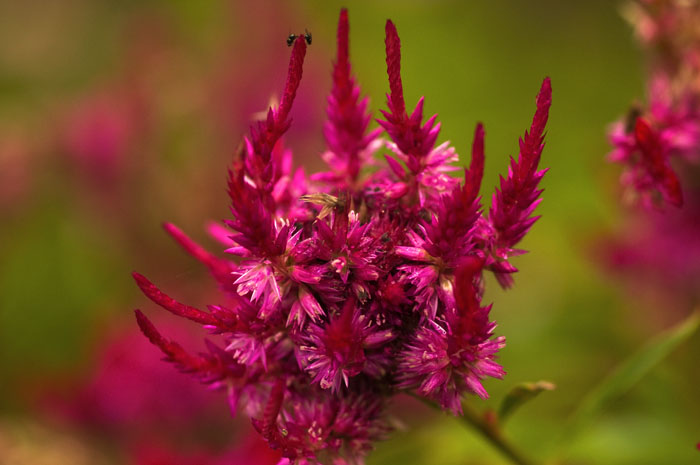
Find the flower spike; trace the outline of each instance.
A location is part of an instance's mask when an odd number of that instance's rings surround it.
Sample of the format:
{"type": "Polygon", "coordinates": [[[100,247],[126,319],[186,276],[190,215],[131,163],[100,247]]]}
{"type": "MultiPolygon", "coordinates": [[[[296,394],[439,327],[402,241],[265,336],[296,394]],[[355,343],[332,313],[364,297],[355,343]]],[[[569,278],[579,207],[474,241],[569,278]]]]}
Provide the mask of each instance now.
{"type": "Polygon", "coordinates": [[[283,127],[287,125],[286,121],[290,111],[303,74],[303,64],[307,48],[307,43],[304,37],[300,35],[295,42],[292,51],[287,78],[284,91],[283,96],[278,109],[275,115],[276,124],[283,127]]]}
{"type": "Polygon", "coordinates": [[[206,325],[216,325],[219,321],[210,314],[202,311],[193,307],[188,306],[176,301],[161,291],[152,283],[146,278],[135,271],[132,275],[142,292],[152,301],[175,315],[184,317],[198,323],[206,325]]]}
{"type": "Polygon", "coordinates": [[[386,61],[390,87],[391,92],[388,96],[389,107],[393,116],[398,120],[407,118],[403,92],[402,81],[400,72],[401,56],[401,43],[395,26],[391,20],[387,20],[385,28],[386,61]]]}
{"type": "Polygon", "coordinates": [[[468,198],[474,199],[478,196],[483,176],[485,158],[484,145],[485,132],[482,124],[478,123],[475,129],[474,137],[472,147],[472,156],[469,168],[465,170],[465,188],[468,198]]]}
{"type": "Polygon", "coordinates": [[[273,150],[281,137],[288,129],[291,123],[288,118],[302,77],[304,60],[307,47],[304,37],[300,36],[295,40],[290,59],[287,78],[281,102],[277,108],[270,107],[267,114],[267,118],[250,127],[250,137],[245,139],[246,150],[243,155],[246,173],[252,180],[257,189],[269,196],[274,187],[274,183],[278,180],[282,170],[278,160],[273,157],[273,150]]]}
{"type": "Polygon", "coordinates": [[[349,59],[349,27],[347,9],[342,9],[339,17],[337,37],[337,57],[333,69],[333,87],[328,99],[327,112],[328,120],[324,126],[324,134],[329,150],[322,155],[333,171],[314,175],[312,179],[331,183],[339,190],[349,189],[355,191],[361,167],[369,162],[373,153],[376,139],[380,131],[379,129],[366,133],[372,116],[367,112],[368,98],[360,98],[360,89],[351,74],[351,67],[349,59]]]}
{"type": "Polygon", "coordinates": [[[215,278],[224,287],[228,286],[233,268],[228,261],[216,257],[190,238],[180,229],[176,226],[170,223],[164,223],[163,227],[170,236],[174,238],[180,245],[184,249],[191,255],[206,266],[215,278]]]}
{"type": "Polygon", "coordinates": [[[509,287],[512,283],[511,273],[517,270],[507,262],[508,257],[517,252],[513,248],[526,234],[539,217],[531,215],[541,200],[539,197],[542,191],[538,186],[547,169],[537,170],[544,144],[544,131],[551,103],[551,87],[550,78],[545,78],[536,99],[537,108],[530,128],[519,141],[520,151],[517,160],[511,157],[507,178],[500,177],[500,186],[493,196],[492,206],[489,212],[489,220],[496,236],[490,266],[503,287],[509,287]]]}
{"type": "Polygon", "coordinates": [[[445,173],[457,169],[449,164],[457,161],[458,157],[453,148],[447,143],[434,147],[440,131],[440,123],[436,123],[437,115],[431,117],[423,124],[423,111],[424,97],[420,98],[413,112],[408,117],[405,104],[400,70],[401,50],[400,40],[394,24],[388,19],[385,30],[385,36],[387,72],[389,78],[390,92],[387,96],[388,111],[380,111],[386,120],[377,120],[386,131],[394,143],[388,145],[406,166],[407,172],[403,173],[399,172],[400,164],[387,156],[387,160],[399,181],[382,187],[390,199],[401,199],[405,203],[424,208],[432,209],[441,195],[449,192],[457,185],[457,181],[445,173]]]}
{"type": "Polygon", "coordinates": [[[200,356],[193,356],[186,352],[179,344],[168,340],[159,333],[155,327],[140,310],[135,310],[135,315],[139,327],[146,337],[166,355],[166,360],[176,365],[181,371],[192,374],[198,378],[204,383],[216,388],[223,387],[223,381],[229,378],[240,378],[244,373],[244,367],[233,362],[223,355],[221,350],[209,343],[210,352],[218,349],[217,353],[204,354],[200,356]]]}

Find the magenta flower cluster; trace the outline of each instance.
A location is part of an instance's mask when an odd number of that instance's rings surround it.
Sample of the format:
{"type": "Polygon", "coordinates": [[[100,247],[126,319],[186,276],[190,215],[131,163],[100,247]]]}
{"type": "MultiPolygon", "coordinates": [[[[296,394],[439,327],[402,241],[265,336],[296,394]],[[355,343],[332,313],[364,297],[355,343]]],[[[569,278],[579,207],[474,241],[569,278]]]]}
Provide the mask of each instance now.
{"type": "Polygon", "coordinates": [[[641,200],[642,205],[656,207],[668,203],[682,208],[650,208],[631,211],[618,235],[605,244],[603,251],[610,267],[623,273],[637,294],[649,295],[651,290],[663,303],[663,312],[670,315],[674,307],[689,309],[700,296],[700,158],[700,2],[680,0],[636,0],[629,3],[626,11],[644,51],[649,67],[646,105],[634,105],[625,118],[613,125],[610,136],[614,149],[610,155],[611,160],[625,164],[622,181],[631,200],[641,200]]]}
{"type": "Polygon", "coordinates": [[[639,0],[632,3],[628,9],[628,15],[633,23],[640,41],[648,49],[650,61],[650,74],[648,80],[648,101],[646,106],[634,105],[626,117],[612,125],[609,136],[614,149],[609,155],[609,160],[625,165],[621,180],[628,196],[647,205],[667,203],[680,208],[684,202],[682,182],[672,164],[697,164],[700,159],[700,26],[700,3],[680,0],[639,0]]]}
{"type": "Polygon", "coordinates": [[[510,286],[515,269],[509,258],[523,252],[514,248],[538,218],[532,214],[540,201],[539,183],[545,172],[539,165],[551,97],[550,81],[545,79],[536,100],[536,112],[531,126],[520,141],[520,152],[500,181],[488,213],[483,209],[479,193],[484,167],[484,130],[481,124],[476,127],[469,165],[462,181],[449,175],[459,157],[448,143],[437,144],[440,128],[435,116],[423,121],[423,98],[409,115],[404,100],[400,70],[401,45],[394,23],[386,22],[386,59],[389,82],[388,106],[376,130],[369,130],[372,117],[350,70],[347,11],[341,11],[337,39],[338,47],[324,133],[329,148],[322,156],[330,168],[307,179],[302,169],[291,170],[291,152],[283,147],[282,136],[290,127],[290,112],[301,77],[307,45],[302,36],[294,40],[286,85],[279,106],[268,109],[267,118],[254,124],[234,160],[228,179],[232,219],[227,221],[230,260],[210,254],[173,225],[165,228],[187,251],[207,266],[223,290],[225,304],[210,305],[207,312],[175,301],[141,275],[134,275],[144,294],[166,310],[200,324],[224,341],[223,347],[208,341],[208,352],[194,356],[161,335],[141,311],[135,311],[138,322],[145,335],[166,354],[167,359],[212,387],[226,389],[232,411],[241,404],[270,447],[281,450],[285,463],[359,463],[375,441],[391,430],[384,414],[389,398],[403,390],[431,399],[456,415],[461,413],[461,397],[469,392],[486,399],[485,378],[503,378],[505,371],[495,360],[506,339],[494,336],[495,323],[489,319],[490,305],[482,305],[484,271],[493,272],[503,286],[510,286]],[[386,165],[375,160],[376,153],[383,153],[386,165]]]}

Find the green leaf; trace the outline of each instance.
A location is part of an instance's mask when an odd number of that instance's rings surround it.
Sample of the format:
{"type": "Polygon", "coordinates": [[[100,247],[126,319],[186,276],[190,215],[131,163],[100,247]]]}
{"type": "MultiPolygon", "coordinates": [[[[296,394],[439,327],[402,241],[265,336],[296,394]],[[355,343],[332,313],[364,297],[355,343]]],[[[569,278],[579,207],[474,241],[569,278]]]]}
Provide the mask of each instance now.
{"type": "Polygon", "coordinates": [[[591,421],[609,405],[632,389],[636,384],[679,345],[690,337],[697,329],[700,323],[700,311],[695,311],[685,320],[676,326],[660,334],[640,350],[620,365],[606,378],[586,396],[578,408],[571,417],[562,439],[568,442],[587,424],[591,421]]]}
{"type": "Polygon", "coordinates": [[[556,387],[553,383],[546,381],[520,383],[513,387],[509,393],[504,398],[500,406],[498,416],[500,424],[503,425],[508,418],[522,405],[532,399],[538,396],[541,392],[554,390],[556,387]]]}

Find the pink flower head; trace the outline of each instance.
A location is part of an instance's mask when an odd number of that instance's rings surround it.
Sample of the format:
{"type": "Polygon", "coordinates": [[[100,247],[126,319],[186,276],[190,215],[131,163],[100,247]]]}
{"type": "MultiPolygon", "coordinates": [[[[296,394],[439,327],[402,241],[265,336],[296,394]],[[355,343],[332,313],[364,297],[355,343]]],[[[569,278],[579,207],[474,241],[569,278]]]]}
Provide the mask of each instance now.
{"type": "Polygon", "coordinates": [[[356,304],[354,296],[350,296],[346,301],[340,314],[334,318],[323,328],[313,324],[309,327],[310,333],[304,345],[299,347],[305,370],[314,376],[312,382],[318,382],[323,389],[331,388],[337,392],[344,385],[349,387],[349,378],[357,375],[364,371],[375,376],[388,361],[380,354],[365,353],[370,349],[383,346],[395,337],[391,329],[379,329],[356,304]]]}
{"type": "Polygon", "coordinates": [[[63,149],[79,169],[83,171],[87,179],[99,185],[112,183],[118,180],[128,163],[129,159],[143,133],[146,123],[141,101],[135,96],[120,90],[110,90],[91,95],[79,102],[66,116],[61,131],[63,149]]]}
{"type": "MultiPolygon", "coordinates": [[[[172,438],[194,426],[209,424],[224,425],[228,415],[219,408],[221,397],[205,391],[189,377],[176,372],[162,363],[160,352],[150,344],[136,326],[111,330],[100,339],[99,345],[95,348],[96,362],[87,376],[67,380],[63,387],[54,382],[42,382],[39,394],[40,408],[47,416],[94,434],[99,433],[107,434],[121,446],[130,446],[143,441],[152,441],[156,438],[172,438]]],[[[178,325],[169,324],[166,328],[180,339],[197,345],[201,343],[200,336],[178,325]]]]}
{"type": "Polygon", "coordinates": [[[700,19],[700,5],[694,2],[646,0],[632,4],[628,15],[636,28],[642,42],[647,48],[651,71],[648,78],[647,105],[633,107],[625,119],[612,124],[608,138],[615,149],[608,155],[610,160],[624,165],[621,181],[628,197],[640,199],[645,206],[664,203],[680,208],[684,202],[682,188],[678,168],[686,164],[697,165],[700,159],[700,30],[697,26],[700,19]]]}
{"type": "Polygon", "coordinates": [[[488,394],[480,381],[486,376],[502,378],[506,372],[494,360],[496,353],[505,346],[505,337],[491,338],[496,325],[488,320],[488,316],[491,306],[481,307],[474,282],[475,275],[483,266],[478,259],[466,259],[455,271],[455,290],[456,306],[446,313],[443,319],[433,321],[431,325],[420,328],[401,356],[399,363],[399,372],[400,386],[405,388],[416,387],[419,394],[435,399],[442,407],[450,410],[455,414],[461,414],[461,392],[472,392],[483,398],[488,398],[488,394]]]}
{"type": "Polygon", "coordinates": [[[440,129],[435,117],[422,121],[422,98],[410,117],[406,112],[400,70],[400,41],[394,24],[386,22],[386,50],[390,92],[379,130],[368,130],[370,120],[366,102],[350,74],[347,11],[341,11],[339,23],[337,56],[325,130],[329,171],[306,182],[302,176],[293,183],[283,180],[289,164],[290,151],[282,149],[280,136],[290,128],[289,112],[301,79],[306,44],[301,36],[294,41],[283,100],[252,128],[230,171],[229,190],[233,219],[225,222],[231,230],[224,235],[217,226],[215,233],[236,259],[221,259],[205,251],[171,225],[165,228],[188,252],[207,266],[226,296],[226,304],[209,305],[207,311],[176,302],[138,274],[134,276],[147,297],[170,312],[199,323],[223,340],[224,346],[211,344],[209,353],[193,356],[159,334],[139,311],[136,315],[145,334],[166,353],[168,359],[212,386],[227,389],[233,408],[242,398],[255,427],[271,447],[281,450],[287,464],[360,464],[373,443],[389,431],[383,412],[392,395],[404,389],[438,401],[443,407],[459,415],[461,395],[471,393],[486,398],[485,378],[502,378],[505,372],[495,360],[505,338],[492,336],[496,325],[489,318],[490,305],[482,305],[484,271],[492,271],[505,283],[516,270],[508,261],[519,252],[514,248],[538,218],[532,216],[541,192],[538,184],[544,174],[539,165],[551,96],[550,79],[545,79],[537,98],[537,110],[531,127],[521,141],[519,158],[511,161],[508,176],[502,179],[489,214],[484,214],[479,194],[484,166],[484,128],[476,126],[470,166],[464,172],[464,182],[448,175],[458,154],[446,143],[436,145],[440,129]],[[371,174],[364,173],[373,152],[384,145],[394,153],[371,174]]]}
{"type": "Polygon", "coordinates": [[[278,382],[273,388],[269,401],[261,418],[253,419],[253,424],[273,448],[280,449],[284,457],[292,460],[279,463],[317,464],[317,459],[324,457],[331,457],[334,464],[356,463],[354,458],[359,457],[370,450],[374,441],[384,436],[390,429],[385,422],[376,420],[381,416],[382,402],[380,398],[370,395],[342,394],[336,397],[325,396],[322,391],[307,388],[291,392],[289,401],[286,408],[282,408],[284,391],[282,382],[278,382]],[[347,456],[349,463],[342,458],[347,456]]]}

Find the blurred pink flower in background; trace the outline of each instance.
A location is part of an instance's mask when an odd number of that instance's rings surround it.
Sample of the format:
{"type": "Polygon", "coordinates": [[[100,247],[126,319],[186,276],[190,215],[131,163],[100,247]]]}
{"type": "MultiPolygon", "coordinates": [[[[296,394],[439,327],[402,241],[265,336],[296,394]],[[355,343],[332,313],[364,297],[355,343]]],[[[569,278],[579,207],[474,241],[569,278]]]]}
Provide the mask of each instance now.
{"type": "Polygon", "coordinates": [[[648,96],[646,106],[634,105],[625,118],[613,124],[609,136],[614,149],[609,156],[610,160],[625,165],[621,181],[629,199],[639,198],[646,207],[665,202],[679,208],[683,203],[683,187],[688,181],[679,180],[677,173],[686,171],[682,168],[684,164],[697,165],[700,161],[700,27],[700,4],[695,1],[673,0],[641,0],[628,6],[627,13],[648,52],[649,58],[648,96]]]}
{"type": "Polygon", "coordinates": [[[139,139],[144,136],[144,130],[146,125],[142,102],[125,92],[104,90],[88,96],[74,105],[65,118],[62,138],[65,152],[82,172],[82,177],[91,183],[96,188],[106,188],[118,181],[132,160],[130,158],[144,155],[136,152],[139,139]]]}
{"type": "Polygon", "coordinates": [[[250,429],[238,437],[237,445],[221,451],[193,451],[187,452],[177,451],[171,446],[155,443],[142,444],[131,453],[130,465],[278,465],[281,458],[280,453],[270,449],[265,441],[255,432],[250,429]]]}
{"type": "Polygon", "coordinates": [[[625,167],[621,178],[627,200],[640,200],[645,209],[634,209],[628,213],[626,221],[618,235],[602,246],[607,265],[625,276],[632,287],[648,297],[650,292],[657,294],[655,300],[669,310],[676,307],[688,310],[700,297],[698,286],[700,277],[700,2],[679,0],[640,0],[627,5],[626,15],[632,23],[647,54],[649,68],[647,82],[648,93],[646,105],[633,105],[626,118],[613,124],[609,136],[614,148],[609,157],[612,161],[622,163],[625,167]]]}
{"type": "MultiPolygon", "coordinates": [[[[140,334],[131,327],[124,327],[98,338],[99,344],[95,349],[95,359],[90,373],[85,378],[68,380],[60,392],[48,392],[43,400],[44,408],[55,418],[88,430],[122,438],[128,442],[145,435],[181,431],[194,425],[202,425],[223,418],[219,410],[212,407],[220,402],[220,396],[203,390],[188,377],[163,367],[162,358],[140,334]]],[[[167,327],[185,341],[198,342],[202,339],[184,327],[170,323],[167,327]]]]}
{"type": "Polygon", "coordinates": [[[676,308],[687,310],[700,298],[700,288],[698,284],[700,277],[700,190],[688,190],[688,200],[680,211],[654,211],[629,215],[626,223],[618,236],[609,240],[604,246],[604,255],[608,266],[628,277],[635,293],[649,296],[650,291],[656,294],[654,301],[664,302],[664,307],[669,310],[676,308]]]}
{"type": "MultiPolygon", "coordinates": [[[[134,326],[110,331],[102,336],[90,374],[66,378],[57,386],[55,379],[38,389],[38,409],[49,423],[110,444],[130,465],[217,465],[246,464],[275,465],[280,459],[279,453],[272,451],[252,428],[233,421],[228,411],[219,407],[223,399],[220,394],[206,391],[192,378],[177,372],[163,362],[160,354],[134,326]]],[[[190,342],[194,345],[201,342],[201,336],[192,334],[192,328],[172,323],[163,325],[181,340],[190,342]]]]}

